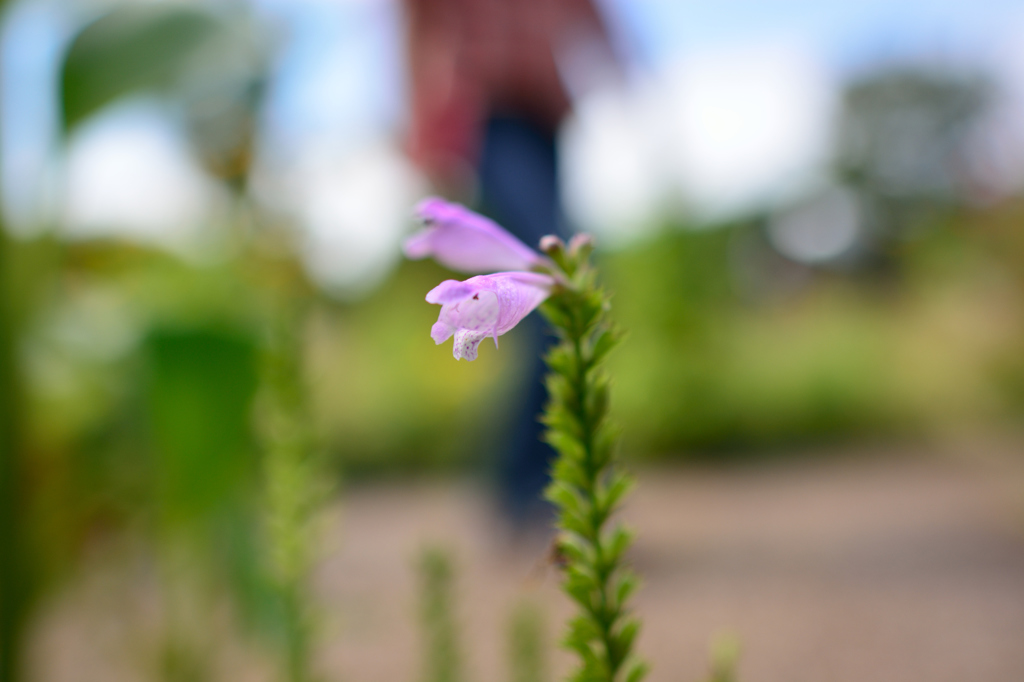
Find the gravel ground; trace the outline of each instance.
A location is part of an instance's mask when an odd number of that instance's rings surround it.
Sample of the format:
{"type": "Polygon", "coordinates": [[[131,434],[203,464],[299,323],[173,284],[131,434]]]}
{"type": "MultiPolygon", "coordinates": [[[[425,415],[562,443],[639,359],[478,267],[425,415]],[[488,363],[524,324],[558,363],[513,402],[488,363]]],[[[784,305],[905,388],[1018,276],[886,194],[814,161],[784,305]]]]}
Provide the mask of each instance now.
{"type": "MultiPolygon", "coordinates": [[[[738,673],[741,682],[1005,682],[1024,679],[1024,463],[1003,458],[983,464],[931,457],[876,457],[714,473],[646,469],[624,515],[639,534],[631,559],[645,581],[635,607],[646,623],[638,648],[653,664],[649,682],[686,682],[706,679],[710,641],[723,634],[736,635],[742,645],[738,673]]],[[[418,629],[416,559],[426,545],[448,548],[457,566],[458,620],[466,653],[465,682],[504,682],[509,679],[505,653],[508,616],[516,605],[528,601],[544,612],[550,641],[555,642],[570,606],[558,591],[556,570],[546,562],[545,538],[512,536],[496,519],[483,490],[469,481],[369,485],[349,492],[327,520],[315,582],[320,620],[317,665],[325,680],[352,682],[419,682],[422,653],[418,629]]],[[[55,597],[38,624],[31,658],[35,679],[58,682],[141,678],[118,644],[150,607],[152,582],[93,577],[55,597]]],[[[231,644],[219,658],[218,679],[269,680],[267,660],[251,649],[231,644]]],[[[553,676],[565,673],[571,660],[551,645],[553,676]]]]}

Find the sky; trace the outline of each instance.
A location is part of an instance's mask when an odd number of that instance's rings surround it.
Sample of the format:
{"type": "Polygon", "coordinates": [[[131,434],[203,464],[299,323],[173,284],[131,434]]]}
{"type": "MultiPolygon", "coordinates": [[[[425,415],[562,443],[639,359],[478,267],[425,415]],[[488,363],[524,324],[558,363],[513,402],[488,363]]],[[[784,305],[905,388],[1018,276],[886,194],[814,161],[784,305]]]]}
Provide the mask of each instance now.
{"type": "MultiPolygon", "coordinates": [[[[795,197],[822,180],[841,84],[880,65],[911,61],[951,66],[984,65],[1016,83],[1024,113],[1024,49],[1024,7],[1008,0],[849,0],[825,2],[806,0],[601,0],[633,78],[626,88],[595,90],[580,100],[562,138],[566,170],[563,184],[571,217],[613,243],[628,243],[667,211],[682,209],[706,221],[795,197]]],[[[326,286],[359,292],[372,288],[398,260],[400,238],[409,228],[406,209],[428,189],[402,156],[397,135],[404,121],[400,10],[394,0],[248,0],[281,44],[263,124],[261,186],[270,202],[292,212],[306,229],[310,269],[326,286]]],[[[0,168],[5,210],[16,228],[29,231],[40,224],[57,223],[68,236],[87,237],[108,230],[171,246],[182,242],[219,199],[188,153],[179,123],[155,102],[131,101],[102,114],[76,134],[62,153],[56,131],[55,80],[61,52],[75,29],[99,3],[58,0],[19,0],[10,6],[0,45],[0,168]]]]}

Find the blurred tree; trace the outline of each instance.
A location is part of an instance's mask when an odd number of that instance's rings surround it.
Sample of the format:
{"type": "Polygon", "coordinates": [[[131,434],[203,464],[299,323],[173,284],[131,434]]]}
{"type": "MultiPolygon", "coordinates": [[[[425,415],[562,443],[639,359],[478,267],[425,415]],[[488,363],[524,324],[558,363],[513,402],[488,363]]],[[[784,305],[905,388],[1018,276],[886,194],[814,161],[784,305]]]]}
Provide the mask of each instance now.
{"type": "Polygon", "coordinates": [[[64,57],[61,76],[62,125],[65,132],[69,132],[88,117],[121,97],[141,91],[167,89],[179,84],[192,56],[207,42],[225,29],[210,12],[183,4],[123,5],[104,15],[85,27],[76,35],[64,57]]]}
{"type": "Polygon", "coordinates": [[[217,5],[148,4],[119,6],[85,26],[75,37],[65,55],[61,73],[62,125],[68,135],[84,120],[123,97],[143,92],[159,93],[171,96],[182,110],[196,153],[208,171],[237,191],[245,187],[251,163],[257,113],[262,103],[271,55],[270,44],[258,25],[246,13],[217,5]]]}
{"type": "Polygon", "coordinates": [[[880,72],[851,85],[846,92],[840,121],[836,154],[836,171],[840,180],[856,191],[863,206],[864,223],[861,236],[861,250],[866,263],[890,250],[893,243],[912,237],[935,225],[937,217],[963,204],[970,188],[968,157],[972,130],[987,101],[987,84],[982,78],[946,73],[906,69],[880,72]]]}

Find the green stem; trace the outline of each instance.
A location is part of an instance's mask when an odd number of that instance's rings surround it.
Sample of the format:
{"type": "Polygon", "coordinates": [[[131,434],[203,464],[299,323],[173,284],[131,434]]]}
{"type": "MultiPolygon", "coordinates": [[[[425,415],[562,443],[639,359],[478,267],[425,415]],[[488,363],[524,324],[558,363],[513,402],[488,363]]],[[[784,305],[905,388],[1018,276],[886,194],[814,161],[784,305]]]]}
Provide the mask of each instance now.
{"type": "Polygon", "coordinates": [[[578,401],[578,418],[583,430],[581,441],[584,449],[587,477],[583,491],[591,508],[588,510],[594,519],[593,534],[585,539],[591,544],[595,559],[594,564],[598,569],[599,595],[598,611],[604,657],[610,673],[609,678],[614,679],[618,667],[613,659],[613,645],[611,639],[611,620],[608,616],[608,572],[599,567],[605,566],[603,546],[600,541],[605,523],[603,519],[597,519],[597,503],[595,494],[600,479],[604,471],[596,465],[594,449],[594,428],[585,408],[587,391],[587,359],[582,351],[583,341],[577,327],[572,340],[576,370],[573,389],[578,401]]]}
{"type": "Polygon", "coordinates": [[[13,682],[20,678],[21,649],[24,622],[28,604],[27,591],[28,573],[25,566],[23,471],[24,445],[21,432],[21,388],[18,376],[15,315],[9,295],[11,282],[10,265],[10,241],[0,224],[0,682],[13,682]]]}
{"type": "MultiPolygon", "coordinates": [[[[558,508],[561,535],[558,546],[566,559],[564,590],[580,606],[580,612],[571,622],[565,645],[579,654],[582,664],[572,679],[582,682],[615,682],[630,658],[632,645],[639,623],[629,617],[625,602],[637,581],[621,559],[631,537],[620,527],[609,528],[609,517],[630,486],[630,479],[619,471],[612,458],[611,428],[607,422],[607,382],[600,365],[602,357],[614,344],[615,335],[607,318],[608,300],[594,284],[585,256],[574,256],[571,247],[562,263],[569,283],[557,289],[542,309],[562,339],[546,358],[550,370],[548,384],[551,396],[545,415],[549,440],[559,451],[548,496],[558,508]]],[[[624,682],[638,682],[646,668],[638,660],[630,665],[624,682]]]]}

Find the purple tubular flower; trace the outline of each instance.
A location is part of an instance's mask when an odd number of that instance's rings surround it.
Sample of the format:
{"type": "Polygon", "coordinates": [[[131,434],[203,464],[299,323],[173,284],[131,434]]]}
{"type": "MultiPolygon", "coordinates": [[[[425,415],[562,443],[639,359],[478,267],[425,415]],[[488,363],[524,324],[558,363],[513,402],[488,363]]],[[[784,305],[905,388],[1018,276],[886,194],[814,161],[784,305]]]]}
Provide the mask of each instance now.
{"type": "Polygon", "coordinates": [[[444,266],[457,271],[472,273],[519,270],[526,271],[545,261],[543,257],[492,221],[457,204],[447,202],[439,198],[428,198],[416,207],[416,214],[427,225],[424,229],[408,238],[404,246],[405,255],[411,259],[433,258],[444,266]]]}
{"type": "Polygon", "coordinates": [[[464,281],[446,280],[429,292],[426,297],[427,302],[442,306],[437,322],[432,326],[431,335],[437,345],[455,336],[453,353],[456,360],[464,358],[471,361],[477,358],[479,344],[484,338],[492,337],[497,347],[497,337],[506,333],[550,295],[555,279],[547,275],[525,272],[502,272],[496,274],[477,276],[464,281]]]}

